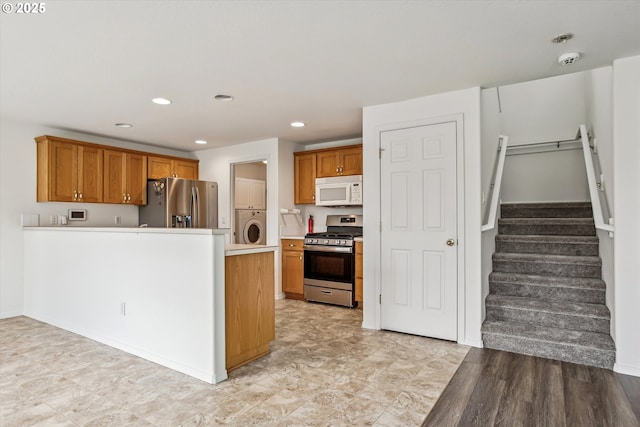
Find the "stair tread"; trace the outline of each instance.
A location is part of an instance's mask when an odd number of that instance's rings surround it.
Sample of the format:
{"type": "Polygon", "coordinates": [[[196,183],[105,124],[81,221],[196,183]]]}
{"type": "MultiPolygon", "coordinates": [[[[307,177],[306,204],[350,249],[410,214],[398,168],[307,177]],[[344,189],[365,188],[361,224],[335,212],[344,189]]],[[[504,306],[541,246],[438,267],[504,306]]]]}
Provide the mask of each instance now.
{"type": "Polygon", "coordinates": [[[493,334],[519,337],[537,341],[557,343],[611,351],[615,351],[615,345],[610,335],[601,333],[584,331],[579,331],[513,322],[507,322],[484,320],[482,327],[482,332],[493,334]]]}
{"type": "Polygon", "coordinates": [[[509,308],[520,310],[526,310],[556,314],[563,314],[573,316],[578,316],[605,319],[610,319],[610,313],[605,304],[579,303],[569,301],[555,300],[546,300],[535,298],[489,294],[486,298],[486,305],[487,309],[492,306],[496,307],[509,308]]]}
{"type": "Polygon", "coordinates": [[[506,225],[513,224],[519,225],[522,224],[551,225],[571,225],[575,224],[586,225],[593,225],[595,221],[591,218],[584,218],[578,217],[574,218],[558,217],[527,217],[523,218],[498,218],[498,224],[506,225]]]}
{"type": "Polygon", "coordinates": [[[557,208],[572,208],[576,207],[581,208],[586,207],[591,208],[591,202],[533,202],[531,203],[503,203],[500,205],[510,208],[538,208],[542,209],[557,208]]]}
{"type": "Polygon", "coordinates": [[[567,288],[584,289],[605,290],[606,284],[602,279],[596,278],[565,277],[533,275],[525,274],[496,272],[492,272],[489,276],[489,282],[513,283],[518,284],[567,288]]]}
{"type": "Polygon", "coordinates": [[[496,237],[496,241],[509,242],[534,242],[557,243],[580,244],[598,244],[599,240],[597,236],[565,235],[527,235],[505,234],[498,234],[496,237]]]}
{"type": "Polygon", "coordinates": [[[493,255],[493,261],[508,261],[531,262],[539,262],[561,264],[593,265],[600,265],[602,261],[600,257],[596,256],[568,255],[555,255],[531,253],[505,252],[495,252],[493,255]]]}

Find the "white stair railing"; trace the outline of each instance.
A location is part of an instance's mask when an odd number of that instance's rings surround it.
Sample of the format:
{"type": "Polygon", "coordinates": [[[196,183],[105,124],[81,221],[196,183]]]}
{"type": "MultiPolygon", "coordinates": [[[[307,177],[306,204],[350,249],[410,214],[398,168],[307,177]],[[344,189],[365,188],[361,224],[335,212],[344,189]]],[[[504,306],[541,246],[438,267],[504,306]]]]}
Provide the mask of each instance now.
{"type": "Polygon", "coordinates": [[[595,170],[592,157],[592,153],[587,130],[586,125],[582,124],[579,128],[577,137],[580,137],[582,146],[588,183],[589,192],[592,208],[595,227],[602,230],[608,231],[610,236],[613,237],[614,228],[613,225],[613,218],[609,219],[608,223],[604,223],[603,212],[603,208],[600,201],[599,188],[598,182],[596,180],[595,170]]]}
{"type": "Polygon", "coordinates": [[[497,166],[496,170],[489,208],[489,212],[486,223],[482,225],[481,231],[487,231],[495,228],[497,213],[500,197],[501,185],[503,173],[506,154],[508,146],[508,137],[500,134],[499,139],[497,166]]]}

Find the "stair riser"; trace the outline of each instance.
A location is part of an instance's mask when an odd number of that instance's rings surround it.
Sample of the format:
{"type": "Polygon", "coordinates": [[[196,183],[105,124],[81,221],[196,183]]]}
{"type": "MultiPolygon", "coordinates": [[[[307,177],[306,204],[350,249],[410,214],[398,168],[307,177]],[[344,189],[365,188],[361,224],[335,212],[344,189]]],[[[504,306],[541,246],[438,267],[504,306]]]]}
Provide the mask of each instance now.
{"type": "Polygon", "coordinates": [[[592,209],[589,207],[577,207],[555,208],[529,208],[523,207],[519,208],[502,205],[501,208],[501,217],[504,218],[592,218],[592,209]]]}
{"type": "Polygon", "coordinates": [[[571,288],[552,286],[538,286],[534,284],[509,283],[501,282],[489,282],[490,294],[524,297],[541,299],[551,301],[567,301],[579,303],[605,304],[605,290],[571,288]]]}
{"type": "Polygon", "coordinates": [[[499,224],[499,234],[512,235],[554,235],[577,236],[596,236],[596,231],[594,225],[566,224],[499,224]]]}
{"type": "Polygon", "coordinates": [[[585,365],[608,369],[612,369],[615,361],[615,352],[610,350],[600,350],[557,343],[552,343],[536,341],[523,338],[483,333],[483,337],[484,347],[487,348],[546,358],[585,365]]]}
{"type": "Polygon", "coordinates": [[[525,253],[534,253],[552,255],[592,256],[599,256],[598,244],[578,244],[556,243],[520,242],[512,242],[496,241],[496,252],[525,253]]]}
{"type": "Polygon", "coordinates": [[[530,310],[523,310],[509,307],[493,306],[486,306],[486,318],[490,320],[537,324],[543,326],[555,327],[561,329],[567,329],[603,333],[610,333],[609,319],[580,316],[577,316],[568,314],[552,313],[530,310]]]}
{"type": "Polygon", "coordinates": [[[562,264],[539,262],[518,261],[510,260],[493,260],[493,271],[498,272],[522,274],[563,277],[588,278],[598,278],[602,277],[601,269],[601,265],[577,264],[562,264]]]}

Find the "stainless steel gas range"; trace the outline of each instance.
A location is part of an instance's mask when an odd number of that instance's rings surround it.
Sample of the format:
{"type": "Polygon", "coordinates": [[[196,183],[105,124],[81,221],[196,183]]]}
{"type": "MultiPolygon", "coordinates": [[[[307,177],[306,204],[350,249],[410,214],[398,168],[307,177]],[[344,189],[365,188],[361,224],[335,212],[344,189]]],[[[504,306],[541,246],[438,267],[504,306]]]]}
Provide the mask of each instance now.
{"type": "Polygon", "coordinates": [[[355,237],[362,236],[362,215],[328,215],[326,223],[327,227],[326,232],[306,234],[304,241],[304,298],[308,301],[313,301],[334,304],[349,307],[356,307],[355,294],[355,237]]]}

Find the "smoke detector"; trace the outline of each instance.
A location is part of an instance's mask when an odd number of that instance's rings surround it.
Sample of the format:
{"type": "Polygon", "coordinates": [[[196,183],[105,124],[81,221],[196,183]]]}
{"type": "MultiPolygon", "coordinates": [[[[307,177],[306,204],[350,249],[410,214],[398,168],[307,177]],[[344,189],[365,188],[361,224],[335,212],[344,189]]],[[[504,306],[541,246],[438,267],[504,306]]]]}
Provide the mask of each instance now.
{"type": "Polygon", "coordinates": [[[571,53],[566,53],[558,57],[558,63],[564,66],[571,65],[578,61],[580,58],[580,54],[577,52],[569,52],[571,53]]]}

